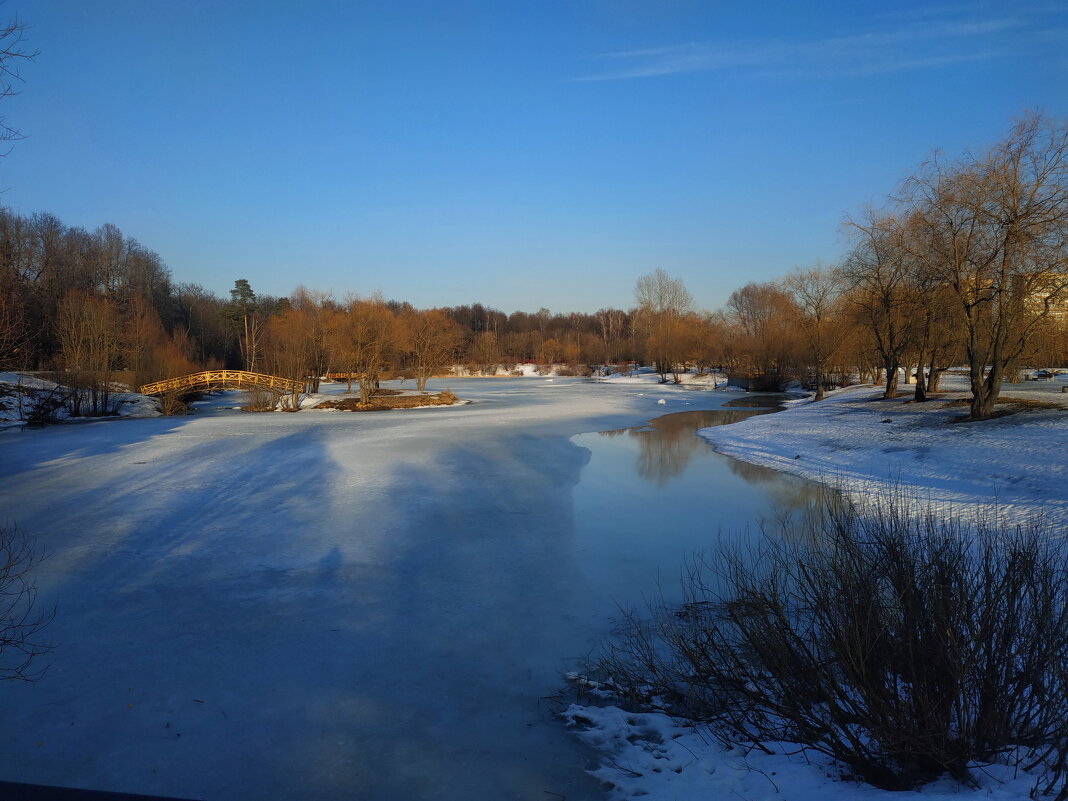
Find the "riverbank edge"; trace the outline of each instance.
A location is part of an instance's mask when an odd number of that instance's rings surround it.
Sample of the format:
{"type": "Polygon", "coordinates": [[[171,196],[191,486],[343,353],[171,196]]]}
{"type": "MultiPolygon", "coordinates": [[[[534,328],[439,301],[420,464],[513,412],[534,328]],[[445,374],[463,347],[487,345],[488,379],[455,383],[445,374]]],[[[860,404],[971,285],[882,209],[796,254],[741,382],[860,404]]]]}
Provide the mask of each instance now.
{"type": "Polygon", "coordinates": [[[1068,408],[1057,402],[1040,402],[1007,392],[999,408],[1006,413],[988,420],[966,422],[965,393],[951,392],[924,403],[913,403],[908,396],[884,400],[880,386],[864,385],[833,391],[822,401],[790,402],[782,413],[744,420],[728,426],[700,430],[698,434],[719,453],[840,489],[857,496],[880,497],[901,491],[919,501],[955,512],[973,511],[980,507],[995,509],[1007,521],[1020,521],[1038,515],[1057,525],[1068,525],[1068,502],[1063,489],[1068,481],[1064,455],[1068,446],[1068,408]]]}

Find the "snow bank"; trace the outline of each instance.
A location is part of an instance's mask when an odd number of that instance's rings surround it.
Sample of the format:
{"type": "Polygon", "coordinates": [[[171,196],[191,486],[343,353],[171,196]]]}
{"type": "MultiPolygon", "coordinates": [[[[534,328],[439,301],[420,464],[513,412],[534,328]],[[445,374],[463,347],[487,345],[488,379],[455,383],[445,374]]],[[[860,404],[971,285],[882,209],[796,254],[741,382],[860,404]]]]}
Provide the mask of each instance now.
{"type": "Polygon", "coordinates": [[[817,754],[801,754],[793,744],[769,744],[774,753],[727,751],[696,729],[676,724],[665,714],[628,712],[613,706],[597,707],[570,705],[563,717],[575,728],[581,739],[604,755],[604,761],[592,774],[607,786],[612,801],[640,798],[644,801],[678,801],[682,799],[744,799],[748,801],[908,801],[913,800],[936,801],[975,798],[1021,801],[1028,798],[1035,778],[1005,765],[978,766],[974,774],[980,786],[971,792],[948,780],[932,783],[914,792],[891,792],[841,779],[841,768],[817,754]]]}
{"type": "MultiPolygon", "coordinates": [[[[26,419],[35,412],[39,404],[46,401],[51,396],[56,399],[72,390],[68,387],[43,379],[11,372],[0,372],[0,429],[20,427],[26,424],[26,419]]],[[[114,392],[112,396],[119,405],[117,416],[131,418],[153,417],[161,414],[159,401],[154,398],[130,392],[114,392]]],[[[88,420],[101,418],[71,417],[67,409],[62,406],[55,411],[54,417],[56,421],[88,420]]]]}
{"type": "MultiPolygon", "coordinates": [[[[916,498],[956,511],[973,514],[977,504],[995,505],[1007,520],[1019,520],[1038,513],[1058,524],[1068,523],[1068,412],[1063,408],[1033,408],[987,421],[954,423],[966,413],[958,398],[933,400],[923,404],[910,403],[908,398],[882,400],[880,388],[865,385],[836,391],[820,403],[798,402],[779,414],[756,417],[728,426],[704,429],[698,433],[719,451],[739,459],[836,486],[859,495],[883,495],[892,484],[916,498]]],[[[1032,390],[1004,393],[1005,398],[1028,397],[1032,390]]],[[[1043,392],[1043,401],[1057,401],[1059,396],[1043,392]]]]}
{"type": "MultiPolygon", "coordinates": [[[[698,375],[690,370],[680,375],[681,385],[675,385],[671,381],[661,386],[683,386],[690,389],[704,388],[711,389],[725,389],[728,379],[724,373],[716,372],[711,372],[698,375]]],[[[659,384],[659,376],[652,367],[641,367],[632,372],[625,375],[615,372],[610,375],[600,377],[599,380],[610,383],[652,383],[659,384]]]]}

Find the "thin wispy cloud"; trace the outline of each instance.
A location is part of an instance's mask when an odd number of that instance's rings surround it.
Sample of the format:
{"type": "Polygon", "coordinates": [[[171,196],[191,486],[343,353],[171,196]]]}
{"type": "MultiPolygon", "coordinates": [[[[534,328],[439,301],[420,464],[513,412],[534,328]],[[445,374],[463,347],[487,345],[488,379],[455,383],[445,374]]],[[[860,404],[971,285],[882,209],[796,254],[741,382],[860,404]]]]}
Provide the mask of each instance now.
{"type": "Polygon", "coordinates": [[[688,43],[600,54],[600,70],[575,79],[581,81],[604,81],[654,77],[708,71],[737,70],[782,75],[862,75],[932,68],[963,62],[988,60],[1007,54],[1012,43],[1018,47],[1022,38],[1032,38],[1035,33],[1025,21],[1015,16],[983,20],[948,20],[908,25],[894,29],[799,41],[778,39],[688,43]]]}

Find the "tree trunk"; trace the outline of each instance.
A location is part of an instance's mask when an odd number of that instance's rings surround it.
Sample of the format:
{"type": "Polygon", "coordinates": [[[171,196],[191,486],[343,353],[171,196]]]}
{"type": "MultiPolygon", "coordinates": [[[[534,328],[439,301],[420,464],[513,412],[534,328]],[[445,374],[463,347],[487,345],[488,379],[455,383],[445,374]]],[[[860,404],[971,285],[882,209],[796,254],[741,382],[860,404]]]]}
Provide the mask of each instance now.
{"type": "Polygon", "coordinates": [[[658,360],[654,360],[654,368],[660,377],[659,383],[663,384],[667,384],[667,375],[670,368],[662,361],[658,360]]]}
{"type": "Polygon", "coordinates": [[[893,360],[887,360],[885,365],[886,379],[884,394],[884,399],[890,399],[896,397],[899,375],[899,363],[893,360]]]}
{"type": "Polygon", "coordinates": [[[970,376],[971,381],[972,397],[970,405],[970,417],[975,420],[987,419],[992,416],[1001,388],[1002,374],[1002,367],[996,363],[991,366],[989,373],[983,378],[981,369],[972,368],[970,376]]]}
{"type": "Polygon", "coordinates": [[[919,402],[923,402],[928,399],[927,390],[927,383],[922,355],[918,360],[917,372],[915,384],[914,401],[919,402]]]}

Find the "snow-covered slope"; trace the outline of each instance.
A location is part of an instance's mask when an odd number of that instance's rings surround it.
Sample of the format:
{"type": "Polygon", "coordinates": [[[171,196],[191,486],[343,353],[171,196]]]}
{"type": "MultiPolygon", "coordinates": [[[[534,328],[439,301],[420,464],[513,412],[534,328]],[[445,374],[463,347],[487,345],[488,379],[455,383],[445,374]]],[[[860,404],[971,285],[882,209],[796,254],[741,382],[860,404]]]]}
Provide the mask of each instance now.
{"type": "MultiPolygon", "coordinates": [[[[1061,408],[1031,408],[983,422],[956,422],[968,411],[955,400],[933,400],[923,404],[910,403],[908,397],[883,401],[879,387],[863,386],[838,390],[819,403],[798,402],[782,413],[751,418],[737,424],[702,430],[701,435],[721,452],[743,460],[840,487],[859,494],[881,494],[896,488],[937,505],[947,504],[954,509],[974,511],[976,504],[995,504],[1006,519],[1019,519],[1039,512],[1052,521],[1068,523],[1068,410],[1061,408]]],[[[1060,396],[1048,393],[1041,397],[1055,403],[1060,396]]],[[[1006,393],[1008,399],[1024,393],[1006,393]]]]}

